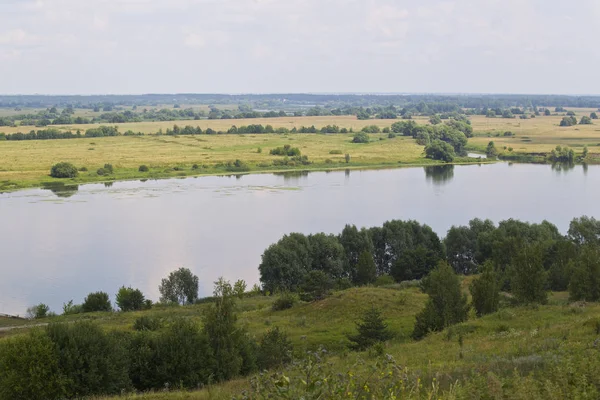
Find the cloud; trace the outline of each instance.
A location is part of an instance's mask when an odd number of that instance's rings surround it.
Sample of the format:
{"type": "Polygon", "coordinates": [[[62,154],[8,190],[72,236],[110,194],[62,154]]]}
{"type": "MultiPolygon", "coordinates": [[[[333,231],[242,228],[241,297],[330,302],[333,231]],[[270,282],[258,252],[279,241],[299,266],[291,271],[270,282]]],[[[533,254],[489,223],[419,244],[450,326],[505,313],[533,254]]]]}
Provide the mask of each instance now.
{"type": "Polygon", "coordinates": [[[4,33],[0,33],[0,45],[2,45],[18,47],[35,45],[40,43],[40,39],[37,35],[33,35],[27,32],[22,29],[14,29],[4,33]]]}

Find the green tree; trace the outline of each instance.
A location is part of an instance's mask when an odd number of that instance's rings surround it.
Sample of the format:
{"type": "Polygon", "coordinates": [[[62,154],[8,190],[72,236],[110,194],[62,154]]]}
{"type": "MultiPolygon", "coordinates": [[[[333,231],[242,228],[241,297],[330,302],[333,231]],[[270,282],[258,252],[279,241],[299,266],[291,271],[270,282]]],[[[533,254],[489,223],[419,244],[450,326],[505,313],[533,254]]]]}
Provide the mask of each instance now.
{"type": "Polygon", "coordinates": [[[514,259],[514,263],[512,267],[511,289],[515,297],[521,304],[534,303],[547,304],[547,281],[548,275],[543,264],[543,247],[540,243],[534,245],[526,245],[521,248],[514,259]]]}
{"type": "Polygon", "coordinates": [[[444,161],[445,162],[451,162],[454,160],[455,154],[453,147],[449,144],[443,141],[439,140],[433,140],[431,144],[425,147],[425,151],[426,157],[431,159],[444,161]]]}
{"type": "Polygon", "coordinates": [[[600,250],[597,246],[591,245],[584,245],[581,249],[580,253],[576,259],[569,285],[569,296],[570,300],[575,301],[583,300],[588,301],[600,301],[600,250]]]}
{"type": "Polygon", "coordinates": [[[77,177],[78,173],[77,168],[73,164],[65,162],[61,162],[52,166],[50,176],[56,178],[73,178],[77,177]]]}
{"type": "Polygon", "coordinates": [[[374,307],[372,307],[365,312],[364,312],[360,320],[356,324],[357,333],[353,335],[349,335],[348,338],[352,343],[350,345],[351,348],[359,351],[364,350],[379,342],[384,342],[391,339],[394,335],[389,329],[381,314],[381,311],[374,307]]]}
{"type": "Polygon", "coordinates": [[[119,308],[123,311],[133,311],[142,310],[145,306],[145,298],[143,294],[139,289],[127,288],[123,285],[119,290],[116,296],[116,303],[119,308]]]}
{"type": "Polygon", "coordinates": [[[568,235],[571,240],[578,245],[591,244],[600,245],[600,221],[599,221],[592,217],[582,216],[582,217],[573,219],[570,223],[568,235]]]}
{"type": "Polygon", "coordinates": [[[436,125],[441,123],[442,121],[439,115],[435,114],[436,115],[431,116],[429,120],[429,121],[432,125],[436,125]]]}
{"type": "Polygon", "coordinates": [[[172,272],[171,272],[167,278],[162,279],[159,291],[161,294],[161,302],[165,303],[192,304],[198,297],[199,278],[188,269],[182,268],[172,272]]]}
{"type": "Polygon", "coordinates": [[[39,319],[47,317],[50,311],[50,309],[48,305],[41,303],[40,304],[28,308],[26,314],[27,314],[27,318],[32,319],[39,319]]]}
{"type": "Polygon", "coordinates": [[[436,269],[431,272],[422,282],[423,289],[429,296],[425,307],[416,317],[416,321],[412,336],[415,339],[421,339],[430,332],[440,331],[447,327],[467,320],[469,307],[467,303],[467,297],[462,293],[458,277],[447,263],[441,262],[436,269]]]}
{"type": "Polygon", "coordinates": [[[487,263],[484,267],[483,273],[471,283],[469,288],[472,296],[472,304],[475,310],[476,314],[480,317],[497,311],[499,306],[499,293],[500,287],[497,275],[494,271],[492,263],[487,263]]]}
{"type": "Polygon", "coordinates": [[[550,110],[546,108],[544,111],[544,115],[546,116],[550,116],[551,115],[551,111],[550,110]]]}
{"type": "Polygon", "coordinates": [[[299,232],[286,235],[275,244],[266,249],[262,256],[262,261],[259,266],[260,280],[264,290],[273,293],[277,291],[289,291],[296,292],[305,274],[310,270],[312,263],[310,245],[308,238],[299,232]]]}
{"type": "Polygon", "coordinates": [[[355,134],[352,141],[354,143],[369,143],[370,139],[368,134],[365,132],[359,132],[355,134]]]}
{"type": "Polygon", "coordinates": [[[300,296],[303,301],[314,301],[323,299],[328,295],[333,287],[333,282],[330,275],[326,274],[324,271],[316,270],[310,270],[303,278],[300,288],[301,294],[300,296]]]}
{"type": "Polygon", "coordinates": [[[586,116],[582,116],[580,121],[579,124],[592,124],[592,121],[590,117],[586,116]]]}
{"type": "Polygon", "coordinates": [[[407,249],[400,254],[391,268],[391,274],[397,282],[408,280],[420,279],[427,275],[438,263],[440,259],[439,254],[422,246],[418,246],[415,248],[407,249]]]}
{"type": "Polygon", "coordinates": [[[308,237],[311,255],[311,270],[320,270],[324,272],[333,279],[338,279],[342,277],[344,272],[344,249],[336,236],[322,233],[317,233],[308,237]]]}
{"type": "Polygon", "coordinates": [[[277,327],[273,327],[264,334],[260,341],[258,352],[258,365],[261,370],[265,370],[275,368],[291,362],[293,346],[287,335],[277,327]]]}
{"type": "Polygon", "coordinates": [[[373,253],[373,244],[370,236],[368,230],[364,229],[359,230],[355,225],[346,225],[342,231],[338,239],[344,250],[344,266],[345,274],[352,280],[356,280],[357,266],[360,256],[365,252],[373,253]]]}
{"type": "Polygon", "coordinates": [[[590,119],[598,119],[598,116],[596,112],[592,112],[590,115],[590,119]]]}
{"type": "Polygon", "coordinates": [[[238,298],[242,299],[246,291],[247,286],[245,281],[243,280],[237,280],[234,285],[233,289],[235,294],[238,298]]]}
{"type": "Polygon", "coordinates": [[[498,155],[499,154],[497,149],[493,141],[490,141],[487,146],[486,151],[486,156],[489,158],[496,158],[498,155]]]}
{"type": "Polygon", "coordinates": [[[94,312],[103,311],[105,312],[112,311],[112,307],[109,299],[109,295],[104,292],[95,292],[89,294],[85,299],[82,305],[82,312],[94,312]]]}
{"type": "Polygon", "coordinates": [[[496,228],[494,224],[491,220],[486,220],[474,219],[470,221],[468,226],[452,226],[449,230],[444,241],[448,261],[456,273],[467,275],[477,273],[479,265],[484,261],[491,256],[488,243],[486,243],[486,237],[493,233],[496,228]]]}
{"type": "Polygon", "coordinates": [[[376,266],[374,262],[372,254],[367,251],[363,251],[358,260],[356,268],[356,272],[355,283],[359,285],[364,285],[374,283],[376,279],[377,275],[376,266]]]}

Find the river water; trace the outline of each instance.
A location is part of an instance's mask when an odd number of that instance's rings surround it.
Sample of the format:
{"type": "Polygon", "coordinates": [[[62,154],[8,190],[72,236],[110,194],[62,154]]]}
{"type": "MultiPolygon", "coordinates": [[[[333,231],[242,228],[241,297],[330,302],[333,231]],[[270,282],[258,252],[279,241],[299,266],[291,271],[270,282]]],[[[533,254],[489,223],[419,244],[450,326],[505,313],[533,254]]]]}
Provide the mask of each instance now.
{"type": "Polygon", "coordinates": [[[148,181],[117,182],[111,185],[93,184],[78,187],[38,189],[0,194],[0,313],[24,314],[26,307],[43,301],[58,313],[69,299],[79,304],[89,292],[101,290],[109,293],[112,299],[121,285],[137,287],[153,300],[159,300],[158,284],[169,272],[181,266],[189,268],[200,278],[200,295],[210,295],[213,283],[220,275],[230,280],[244,279],[250,286],[257,281],[261,252],[287,232],[340,232],[347,222],[361,226],[375,226],[391,219],[414,219],[428,224],[442,237],[451,225],[465,224],[474,217],[489,218],[496,222],[512,217],[533,222],[548,219],[566,233],[570,219],[583,215],[600,217],[600,166],[559,167],[546,165],[496,163],[480,165],[370,170],[209,177],[148,181]]]}

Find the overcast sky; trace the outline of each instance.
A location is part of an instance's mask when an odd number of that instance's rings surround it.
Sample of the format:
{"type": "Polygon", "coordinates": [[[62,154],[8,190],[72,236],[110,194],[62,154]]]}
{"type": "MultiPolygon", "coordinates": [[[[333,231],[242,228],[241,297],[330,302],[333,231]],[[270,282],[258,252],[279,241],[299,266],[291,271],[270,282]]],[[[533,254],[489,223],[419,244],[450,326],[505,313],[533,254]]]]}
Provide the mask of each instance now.
{"type": "Polygon", "coordinates": [[[600,0],[462,0],[448,1],[426,0],[0,0],[0,94],[208,93],[358,92],[524,93],[600,94],[600,0]]]}

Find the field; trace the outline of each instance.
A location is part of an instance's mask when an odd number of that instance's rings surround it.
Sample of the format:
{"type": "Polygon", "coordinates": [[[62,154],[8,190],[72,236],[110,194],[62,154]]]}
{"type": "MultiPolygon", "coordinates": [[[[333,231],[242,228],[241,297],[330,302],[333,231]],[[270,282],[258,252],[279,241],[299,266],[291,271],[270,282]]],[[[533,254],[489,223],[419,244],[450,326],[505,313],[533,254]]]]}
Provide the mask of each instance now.
{"type": "MultiPolygon", "coordinates": [[[[262,296],[245,298],[239,302],[240,323],[246,326],[252,335],[260,336],[270,328],[278,325],[288,333],[299,355],[322,344],[332,353],[326,360],[334,371],[359,374],[381,358],[370,352],[348,352],[346,334],[354,332],[354,324],[361,312],[373,305],[381,309],[396,337],[385,345],[385,353],[393,356],[398,364],[420,377],[424,386],[430,386],[434,378],[445,389],[457,382],[462,383],[481,376],[490,385],[490,374],[499,379],[509,379],[514,385],[531,373],[539,374],[552,369],[556,362],[581,357],[598,357],[594,348],[597,335],[594,324],[600,318],[600,306],[596,304],[568,304],[566,293],[553,293],[547,306],[504,308],[495,313],[479,319],[471,315],[468,321],[416,342],[408,338],[414,324],[414,315],[422,308],[426,298],[416,287],[403,289],[396,285],[384,288],[365,287],[336,292],[330,297],[314,303],[301,303],[288,310],[273,312],[270,307],[272,298],[262,296]]],[[[157,316],[167,320],[176,316],[198,320],[208,304],[183,307],[157,308],[149,311],[132,313],[98,313],[61,317],[56,317],[56,321],[72,321],[83,318],[94,320],[106,329],[130,331],[134,320],[142,314],[157,316]]],[[[228,399],[249,387],[249,379],[238,379],[197,392],[162,393],[132,396],[127,398],[155,399],[228,399]]],[[[4,332],[4,336],[22,334],[22,330],[4,332]]],[[[465,291],[471,278],[465,278],[462,285],[465,291]]],[[[530,393],[528,399],[540,398],[530,393]]]]}
{"type": "MultiPolygon", "coordinates": [[[[381,167],[429,164],[433,162],[424,158],[423,148],[410,138],[400,137],[388,139],[386,134],[372,134],[370,144],[351,144],[352,135],[334,134],[325,135],[309,134],[248,134],[238,135],[154,136],[91,138],[38,141],[0,141],[0,191],[35,186],[57,181],[48,176],[50,167],[57,162],[66,161],[89,170],[70,183],[141,178],[154,178],[223,173],[231,172],[218,165],[239,160],[248,165],[246,171],[263,172],[291,169],[319,169],[381,167]],[[269,155],[269,150],[287,144],[298,149],[312,161],[310,165],[275,166],[272,162],[282,158],[269,155]],[[116,168],[113,176],[99,176],[94,172],[108,162],[116,168]],[[151,171],[144,173],[138,172],[139,165],[147,165],[151,171]],[[350,154],[350,162],[346,163],[344,155],[350,154]],[[194,164],[198,165],[197,169],[191,169],[194,164]]],[[[559,127],[562,114],[522,120],[518,119],[488,118],[481,116],[471,116],[474,133],[468,144],[469,150],[484,151],[489,141],[493,140],[501,152],[512,148],[513,154],[545,154],[558,145],[573,147],[577,153],[581,153],[585,144],[589,147],[590,160],[600,157],[600,123],[567,127],[559,127]],[[504,136],[504,132],[512,132],[515,136],[504,136]]],[[[131,130],[148,134],[169,128],[176,124],[180,126],[191,125],[223,132],[233,125],[269,124],[276,128],[283,127],[289,128],[313,125],[318,128],[327,125],[336,125],[356,131],[367,125],[375,124],[382,128],[389,126],[398,120],[358,120],[353,116],[329,116],[325,117],[293,117],[256,119],[149,122],[118,124],[120,132],[131,130]]],[[[35,127],[2,127],[0,132],[30,131],[35,127]]],[[[84,130],[96,125],[59,126],[59,129],[84,130]]],[[[577,116],[589,115],[590,109],[577,110],[577,116]]],[[[418,123],[429,124],[427,117],[416,117],[418,123]]],[[[463,158],[457,162],[469,162],[463,158]]]]}

